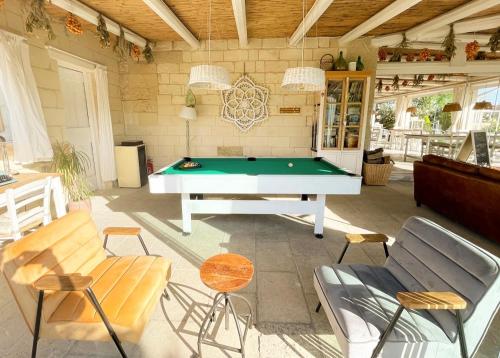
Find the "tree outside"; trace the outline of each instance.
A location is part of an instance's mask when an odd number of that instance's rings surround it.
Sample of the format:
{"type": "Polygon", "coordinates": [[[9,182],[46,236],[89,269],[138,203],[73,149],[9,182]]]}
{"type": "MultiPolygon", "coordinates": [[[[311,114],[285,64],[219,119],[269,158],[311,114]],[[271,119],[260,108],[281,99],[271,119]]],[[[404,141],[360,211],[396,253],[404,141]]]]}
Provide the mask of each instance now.
{"type": "Polygon", "coordinates": [[[376,111],[376,121],[382,124],[383,128],[389,130],[393,128],[395,124],[396,118],[394,106],[394,102],[385,102],[377,104],[376,111]]]}
{"type": "Polygon", "coordinates": [[[443,107],[448,103],[453,101],[453,92],[446,92],[433,95],[420,97],[412,99],[412,105],[417,108],[417,116],[424,121],[424,129],[429,131],[434,130],[438,130],[447,131],[451,126],[451,113],[446,113],[442,111],[443,107]]]}

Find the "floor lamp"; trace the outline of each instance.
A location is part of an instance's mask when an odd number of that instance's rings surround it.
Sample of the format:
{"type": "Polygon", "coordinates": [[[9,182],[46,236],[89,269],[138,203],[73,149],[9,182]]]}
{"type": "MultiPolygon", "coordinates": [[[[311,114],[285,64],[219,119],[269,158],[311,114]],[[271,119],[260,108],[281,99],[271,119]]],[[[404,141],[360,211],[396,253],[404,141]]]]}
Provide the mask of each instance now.
{"type": "Polygon", "coordinates": [[[179,114],[180,117],[186,121],[186,156],[190,158],[190,136],[189,125],[190,121],[192,121],[196,119],[197,115],[196,111],[194,107],[195,106],[184,106],[181,110],[179,114]]]}

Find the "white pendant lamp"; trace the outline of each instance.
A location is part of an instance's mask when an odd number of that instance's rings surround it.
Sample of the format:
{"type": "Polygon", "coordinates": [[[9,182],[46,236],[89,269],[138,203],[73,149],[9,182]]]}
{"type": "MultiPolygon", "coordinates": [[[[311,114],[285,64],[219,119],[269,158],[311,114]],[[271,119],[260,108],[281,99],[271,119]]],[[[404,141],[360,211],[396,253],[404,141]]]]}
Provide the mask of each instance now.
{"type": "Polygon", "coordinates": [[[291,91],[308,92],[314,92],[321,91],[325,85],[325,73],[321,68],[304,67],[304,53],[305,31],[305,0],[303,0],[303,8],[302,6],[303,14],[302,29],[303,34],[302,39],[302,67],[288,68],[285,72],[281,87],[291,91]]]}
{"type": "Polygon", "coordinates": [[[219,66],[211,65],[211,58],[210,56],[211,50],[210,46],[211,42],[211,0],[210,0],[209,7],[208,32],[208,49],[209,63],[192,67],[190,72],[189,85],[190,87],[210,90],[227,90],[231,88],[230,77],[228,70],[226,68],[219,66]]]}

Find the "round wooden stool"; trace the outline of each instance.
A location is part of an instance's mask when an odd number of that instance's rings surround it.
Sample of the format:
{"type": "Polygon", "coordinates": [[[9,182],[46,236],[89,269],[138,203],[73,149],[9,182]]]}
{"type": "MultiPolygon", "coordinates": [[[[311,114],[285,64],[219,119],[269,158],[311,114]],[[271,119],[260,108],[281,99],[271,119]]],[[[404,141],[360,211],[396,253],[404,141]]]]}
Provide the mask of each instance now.
{"type": "Polygon", "coordinates": [[[240,353],[245,356],[244,346],[248,330],[252,323],[253,315],[250,304],[247,299],[240,295],[233,293],[245,287],[251,282],[254,271],[253,263],[245,257],[235,254],[220,254],[207,259],[202,265],[200,269],[200,275],[201,279],[206,286],[218,292],[214,297],[213,304],[207,315],[201,325],[198,337],[198,349],[199,357],[201,357],[201,347],[202,343],[228,350],[240,353]],[[241,348],[232,347],[205,340],[211,324],[215,318],[215,311],[222,302],[225,321],[225,329],[229,330],[229,312],[234,318],[238,333],[241,348]],[[249,308],[249,314],[242,316],[246,317],[244,333],[242,330],[238,321],[238,317],[231,299],[233,296],[243,300],[249,308]]]}

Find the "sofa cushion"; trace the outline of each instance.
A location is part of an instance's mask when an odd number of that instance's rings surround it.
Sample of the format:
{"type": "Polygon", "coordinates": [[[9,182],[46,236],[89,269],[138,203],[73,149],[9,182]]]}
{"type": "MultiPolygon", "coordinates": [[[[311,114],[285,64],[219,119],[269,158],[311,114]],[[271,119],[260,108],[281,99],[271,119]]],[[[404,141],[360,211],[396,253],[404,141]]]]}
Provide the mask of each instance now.
{"type": "MultiPolygon", "coordinates": [[[[117,333],[119,338],[127,341],[136,342],[140,339],[141,334],[171,274],[171,263],[162,257],[146,256],[139,257],[130,256],[126,257],[112,257],[105,260],[88,274],[93,277],[92,289],[108,319],[117,333]]],[[[99,315],[83,292],[70,292],[60,303],[41,330],[42,337],[75,339],[110,340],[109,335],[99,315]]]]}
{"type": "MultiPolygon", "coordinates": [[[[407,291],[392,274],[384,267],[361,265],[334,265],[332,266],[321,266],[315,269],[314,278],[321,290],[320,294],[325,298],[328,304],[326,309],[331,311],[343,335],[350,344],[357,344],[370,343],[371,349],[376,345],[399,305],[395,297],[398,291],[407,291]]],[[[434,319],[425,311],[410,311],[404,310],[394,330],[388,338],[388,342],[438,342],[449,343],[449,339],[434,319]]]]}
{"type": "Polygon", "coordinates": [[[440,156],[430,154],[423,157],[423,162],[431,164],[448,168],[456,171],[465,173],[470,174],[478,174],[479,170],[479,166],[463,162],[457,161],[440,156]]]}
{"type": "Polygon", "coordinates": [[[500,168],[496,168],[480,167],[479,170],[479,175],[487,179],[493,180],[499,183],[500,183],[500,168]]]}

